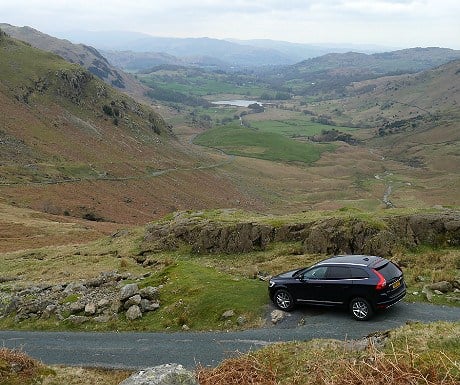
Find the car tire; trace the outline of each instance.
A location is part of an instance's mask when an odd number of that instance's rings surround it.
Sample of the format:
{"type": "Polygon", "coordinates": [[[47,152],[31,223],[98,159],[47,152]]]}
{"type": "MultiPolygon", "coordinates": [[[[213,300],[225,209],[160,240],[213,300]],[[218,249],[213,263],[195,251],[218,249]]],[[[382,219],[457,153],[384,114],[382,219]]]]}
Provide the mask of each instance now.
{"type": "Polygon", "coordinates": [[[353,298],[350,302],[349,306],[349,310],[351,314],[355,319],[359,321],[363,321],[367,320],[371,318],[373,314],[373,310],[371,305],[370,304],[366,299],[357,297],[359,298],[353,298]]]}
{"type": "Polygon", "coordinates": [[[294,300],[292,296],[287,290],[281,289],[275,292],[273,299],[274,304],[280,309],[284,311],[289,311],[293,309],[295,304],[294,305],[294,300]]]}

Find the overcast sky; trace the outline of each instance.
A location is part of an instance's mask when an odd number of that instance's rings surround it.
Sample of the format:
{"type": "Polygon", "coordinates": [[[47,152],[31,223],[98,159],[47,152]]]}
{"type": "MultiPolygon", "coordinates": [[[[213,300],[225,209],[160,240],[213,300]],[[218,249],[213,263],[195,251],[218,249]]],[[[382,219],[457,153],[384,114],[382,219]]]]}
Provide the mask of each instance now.
{"type": "Polygon", "coordinates": [[[19,26],[27,25],[58,37],[59,31],[74,30],[123,30],[147,33],[156,36],[183,37],[203,37],[248,39],[263,38],[305,43],[347,43],[384,45],[390,47],[439,46],[460,49],[460,0],[257,0],[160,0],[113,0],[109,1],[87,0],[0,0],[0,21],[19,26]]]}

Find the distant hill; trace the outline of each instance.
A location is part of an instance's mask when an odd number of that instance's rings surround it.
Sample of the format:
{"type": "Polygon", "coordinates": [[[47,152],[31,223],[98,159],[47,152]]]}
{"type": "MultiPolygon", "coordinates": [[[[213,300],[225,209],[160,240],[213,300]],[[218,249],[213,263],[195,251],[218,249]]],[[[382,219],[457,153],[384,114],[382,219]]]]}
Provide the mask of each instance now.
{"type": "Polygon", "coordinates": [[[460,51],[444,48],[429,47],[431,48],[413,48],[383,53],[367,54],[353,52],[343,53],[333,53],[306,60],[291,66],[280,68],[273,71],[271,77],[276,81],[290,82],[296,89],[297,93],[312,94],[334,91],[338,93],[343,92],[345,87],[351,83],[383,76],[418,72],[432,68],[460,58],[460,51]]]}
{"type": "MultiPolygon", "coordinates": [[[[75,42],[89,44],[105,51],[111,51],[112,55],[116,51],[133,51],[142,57],[146,52],[163,53],[174,56],[187,62],[193,62],[195,58],[207,58],[206,63],[213,62],[220,63],[224,67],[245,67],[279,65],[293,64],[304,58],[297,53],[293,55],[290,51],[283,52],[273,47],[264,47],[260,45],[241,44],[236,42],[205,37],[201,38],[179,38],[157,37],[143,34],[115,31],[94,32],[78,31],[67,32],[65,37],[75,42]]],[[[151,67],[157,64],[153,63],[143,68],[151,67]]]]}
{"type": "Polygon", "coordinates": [[[144,91],[143,86],[132,77],[110,64],[105,57],[100,54],[95,48],[82,44],[74,44],[67,40],[59,39],[43,33],[27,26],[23,27],[18,27],[7,24],[0,24],[0,28],[9,35],[15,38],[26,42],[37,48],[57,54],[69,62],[79,64],[87,69],[93,74],[112,86],[132,95],[143,95],[144,91]]]}
{"type": "Polygon", "coordinates": [[[460,165],[460,60],[455,60],[441,66],[414,74],[382,77],[355,83],[347,87],[343,97],[318,104],[318,109],[332,121],[339,125],[351,125],[372,127],[373,138],[368,142],[372,148],[381,148],[388,156],[403,162],[413,167],[430,169],[446,174],[451,173],[456,177],[451,181],[458,181],[458,172],[460,165]]]}

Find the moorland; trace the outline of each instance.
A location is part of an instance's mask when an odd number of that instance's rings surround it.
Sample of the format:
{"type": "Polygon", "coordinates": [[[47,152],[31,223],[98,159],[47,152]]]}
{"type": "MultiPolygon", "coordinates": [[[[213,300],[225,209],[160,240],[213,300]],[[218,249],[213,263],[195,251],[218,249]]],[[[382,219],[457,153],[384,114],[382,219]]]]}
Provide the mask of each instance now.
{"type": "MultiPolygon", "coordinates": [[[[56,38],[47,53],[40,49],[36,32],[13,37],[15,29],[0,34],[0,253],[1,312],[11,303],[11,294],[29,290],[23,304],[39,306],[33,316],[18,319],[19,306],[1,316],[1,328],[56,330],[176,330],[238,329],[263,326],[267,313],[266,277],[294,267],[308,265],[324,257],[328,252],[306,248],[302,232],[298,238],[256,244],[254,250],[198,252],[190,242],[166,242],[163,248],[151,240],[152,228],[165,228],[177,238],[202,226],[269,225],[276,229],[303,224],[340,223],[341,232],[353,234],[355,224],[383,233],[388,230],[387,218],[450,218],[439,223],[444,235],[436,240],[430,234],[421,241],[401,242],[386,250],[386,256],[403,265],[409,287],[408,300],[458,306],[458,293],[425,295],[424,286],[442,281],[459,284],[460,115],[460,52],[436,48],[403,50],[384,54],[329,54],[290,66],[233,70],[178,64],[131,67],[119,79],[108,61],[97,56],[76,64],[60,47],[56,38]],[[88,318],[81,324],[72,323],[70,309],[44,318],[39,292],[60,286],[62,290],[78,282],[93,282],[106,272],[116,274],[124,285],[135,282],[141,287],[159,287],[159,308],[131,321],[121,312],[101,323],[88,318]],[[257,101],[246,107],[212,103],[236,99],[257,101]],[[231,308],[235,316],[225,322],[220,315],[231,308]]],[[[356,360],[365,362],[368,353],[383,365],[432,373],[430,354],[444,358],[445,370],[458,380],[459,368],[452,364],[458,356],[458,324],[415,325],[396,332],[384,350],[357,354],[356,360]],[[415,343],[427,335],[433,341],[427,354],[415,343]],[[404,334],[408,345],[399,346],[404,334]],[[387,361],[391,354],[399,359],[387,361]]],[[[359,375],[346,366],[347,358],[340,356],[339,372],[331,370],[339,354],[334,345],[290,344],[276,352],[270,349],[241,358],[240,364],[250,372],[256,368],[271,368],[273,376],[265,384],[287,378],[288,383],[302,383],[302,373],[286,373],[273,362],[290,362],[294,349],[303,365],[315,367],[314,357],[332,356],[331,366],[323,369],[318,376],[359,375]]],[[[69,308],[85,296],[77,289],[59,300],[69,308]]],[[[232,362],[218,369],[227,374],[238,363],[232,362]]],[[[85,305],[72,315],[85,317],[85,305]]],[[[346,252],[349,245],[339,245],[336,252],[346,252]]]]}

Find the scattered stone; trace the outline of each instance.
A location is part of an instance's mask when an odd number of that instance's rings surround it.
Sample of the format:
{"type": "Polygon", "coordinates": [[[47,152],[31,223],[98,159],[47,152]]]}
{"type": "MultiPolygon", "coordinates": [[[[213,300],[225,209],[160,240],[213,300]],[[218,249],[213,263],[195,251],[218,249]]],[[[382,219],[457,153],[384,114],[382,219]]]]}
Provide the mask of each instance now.
{"type": "Polygon", "coordinates": [[[438,295],[442,295],[445,293],[441,292],[443,291],[437,290],[432,291],[434,292],[434,294],[438,295]]]}
{"type": "Polygon", "coordinates": [[[85,305],[84,312],[85,310],[85,315],[92,315],[96,314],[96,304],[92,303],[89,303],[85,305]]]}
{"type": "Polygon", "coordinates": [[[100,323],[105,323],[110,321],[112,317],[111,316],[107,314],[102,314],[104,315],[100,315],[93,318],[94,321],[100,323]]]}
{"type": "Polygon", "coordinates": [[[70,304],[70,309],[69,309],[71,313],[78,313],[84,311],[86,306],[83,302],[79,301],[75,302],[70,304]]]}
{"type": "Polygon", "coordinates": [[[158,366],[139,371],[138,373],[134,374],[119,384],[120,385],[199,385],[194,373],[183,368],[182,365],[173,363],[158,366]]]}
{"type": "Polygon", "coordinates": [[[447,293],[451,291],[453,291],[453,286],[450,282],[446,281],[441,281],[439,282],[438,282],[428,285],[428,288],[434,291],[439,291],[443,293],[447,293]]]}
{"type": "Polygon", "coordinates": [[[46,307],[41,316],[42,319],[48,319],[52,316],[51,315],[55,314],[55,313],[57,309],[57,305],[53,304],[51,304],[46,307]]]}
{"type": "Polygon", "coordinates": [[[122,287],[120,291],[119,297],[121,301],[123,301],[139,293],[139,289],[137,284],[133,283],[134,284],[128,284],[122,287]]]}
{"type": "Polygon", "coordinates": [[[234,316],[234,310],[229,310],[225,312],[224,312],[221,317],[221,319],[225,320],[230,318],[234,316]]]}
{"type": "Polygon", "coordinates": [[[125,310],[126,309],[129,309],[131,306],[140,304],[142,299],[140,295],[138,294],[135,295],[129,298],[125,301],[123,306],[125,310]]]}
{"type": "Polygon", "coordinates": [[[188,325],[184,324],[183,326],[182,324],[182,329],[183,331],[187,331],[191,329],[190,328],[188,325]]]}
{"type": "Polygon", "coordinates": [[[157,302],[152,302],[146,299],[142,299],[140,303],[140,307],[143,313],[144,312],[153,311],[157,310],[160,306],[161,305],[157,302]]]}
{"type": "Polygon", "coordinates": [[[75,325],[80,325],[88,321],[89,321],[90,318],[85,316],[81,316],[71,315],[64,321],[67,321],[75,325]]]}
{"type": "Polygon", "coordinates": [[[104,298],[102,299],[97,303],[97,307],[100,308],[107,308],[110,304],[110,300],[106,299],[108,298],[104,298]]]}
{"type": "Polygon", "coordinates": [[[140,307],[136,305],[132,305],[127,311],[126,314],[126,318],[129,320],[135,320],[142,317],[142,313],[140,307]]]}
{"type": "Polygon", "coordinates": [[[426,279],[422,276],[417,276],[415,279],[416,282],[424,282],[425,280],[426,279]]]}
{"type": "Polygon", "coordinates": [[[276,309],[271,312],[271,322],[274,324],[276,324],[281,321],[285,318],[287,313],[283,311],[276,309]]]}
{"type": "Polygon", "coordinates": [[[432,301],[433,293],[429,287],[428,285],[425,285],[422,290],[422,293],[425,294],[427,300],[430,302],[432,301]]]}
{"type": "Polygon", "coordinates": [[[243,316],[239,316],[236,321],[237,325],[239,326],[243,326],[247,321],[245,317],[243,316]]]}
{"type": "Polygon", "coordinates": [[[150,286],[149,286],[140,290],[140,296],[148,300],[153,300],[158,298],[158,288],[150,286]]]}

